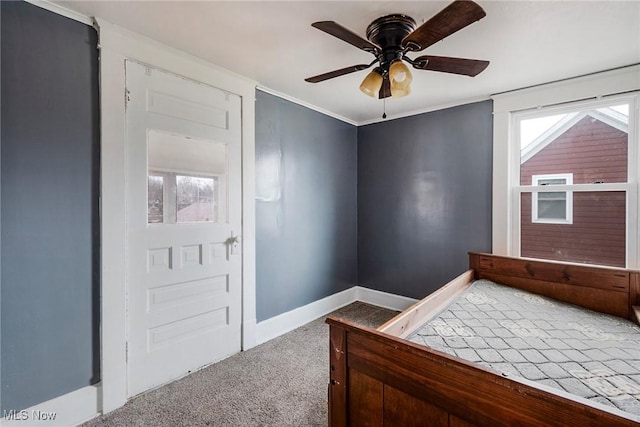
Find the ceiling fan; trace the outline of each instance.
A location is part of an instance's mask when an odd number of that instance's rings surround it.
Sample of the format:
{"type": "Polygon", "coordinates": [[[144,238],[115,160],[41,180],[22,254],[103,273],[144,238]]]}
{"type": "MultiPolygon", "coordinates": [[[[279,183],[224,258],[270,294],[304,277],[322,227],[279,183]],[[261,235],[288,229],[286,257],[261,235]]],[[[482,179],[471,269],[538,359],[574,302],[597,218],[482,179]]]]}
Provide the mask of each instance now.
{"type": "Polygon", "coordinates": [[[375,64],[379,64],[364,78],[359,90],[372,97],[378,96],[381,100],[388,97],[401,97],[409,94],[412,77],[408,67],[403,62],[410,63],[415,69],[436,71],[471,76],[475,76],[481,72],[489,65],[488,61],[460,58],[426,55],[411,59],[406,53],[421,51],[450,35],[484,17],[486,13],[478,4],[469,0],[456,0],[426,22],[417,28],[415,20],[404,14],[393,14],[381,17],[371,22],[366,31],[367,40],[333,21],[314,22],[312,26],[376,56],[371,63],[354,65],[304,79],[308,82],[316,83],[369,68],[375,64]]]}

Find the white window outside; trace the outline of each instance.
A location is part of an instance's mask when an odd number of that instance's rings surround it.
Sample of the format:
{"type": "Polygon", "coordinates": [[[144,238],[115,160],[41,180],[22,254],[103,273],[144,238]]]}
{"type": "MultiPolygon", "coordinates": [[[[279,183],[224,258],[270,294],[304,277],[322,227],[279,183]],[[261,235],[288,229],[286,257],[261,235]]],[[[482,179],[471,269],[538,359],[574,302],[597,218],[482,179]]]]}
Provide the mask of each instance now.
{"type": "MultiPolygon", "coordinates": [[[[571,191],[562,191],[558,192],[533,192],[532,201],[532,222],[538,223],[561,224],[572,224],[573,220],[573,196],[571,191]]],[[[573,184],[573,174],[567,174],[532,175],[532,186],[569,185],[573,184]]]]}
{"type": "Polygon", "coordinates": [[[148,177],[148,224],[162,223],[167,224],[201,222],[220,222],[220,208],[219,195],[220,191],[219,176],[208,176],[169,172],[161,170],[150,170],[148,177]]]}
{"type": "Polygon", "coordinates": [[[224,143],[162,132],[150,129],[147,134],[147,158],[148,176],[147,201],[148,224],[167,224],[200,223],[204,222],[223,223],[227,221],[227,148],[224,143]]]}

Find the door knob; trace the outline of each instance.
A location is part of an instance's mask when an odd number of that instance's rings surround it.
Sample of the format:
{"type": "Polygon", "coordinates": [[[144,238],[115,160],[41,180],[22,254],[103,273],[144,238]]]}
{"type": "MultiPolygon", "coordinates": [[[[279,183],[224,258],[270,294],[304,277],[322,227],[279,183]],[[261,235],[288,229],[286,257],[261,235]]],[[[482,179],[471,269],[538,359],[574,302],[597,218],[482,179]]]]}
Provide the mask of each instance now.
{"type": "Polygon", "coordinates": [[[231,234],[233,235],[231,237],[227,239],[226,243],[228,244],[230,248],[230,252],[232,255],[238,253],[240,240],[240,236],[231,234]]]}

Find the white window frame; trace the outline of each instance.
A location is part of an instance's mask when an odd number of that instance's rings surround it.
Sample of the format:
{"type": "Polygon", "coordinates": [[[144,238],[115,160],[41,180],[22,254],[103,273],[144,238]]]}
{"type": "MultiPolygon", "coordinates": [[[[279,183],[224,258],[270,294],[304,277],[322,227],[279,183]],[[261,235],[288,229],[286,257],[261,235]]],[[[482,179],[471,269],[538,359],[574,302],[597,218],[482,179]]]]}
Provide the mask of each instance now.
{"type": "MultiPolygon", "coordinates": [[[[565,191],[565,215],[564,219],[557,219],[539,218],[538,213],[539,194],[545,192],[533,191],[531,200],[532,206],[531,205],[532,219],[532,223],[561,224],[573,224],[573,191],[565,191]]],[[[550,174],[532,175],[532,186],[540,186],[539,181],[551,179],[565,179],[564,185],[573,185],[573,173],[566,173],[564,174],[550,174]]],[[[561,191],[553,191],[557,193],[561,191]]],[[[550,187],[552,188],[556,186],[555,185],[550,187]]]]}
{"type": "Polygon", "coordinates": [[[560,185],[537,188],[536,191],[625,191],[627,196],[626,253],[626,267],[635,269],[640,268],[640,241],[638,220],[640,211],[638,177],[640,167],[639,142],[640,114],[639,110],[640,86],[640,64],[618,69],[506,93],[493,95],[494,110],[492,249],[494,254],[520,257],[520,201],[522,192],[532,192],[531,186],[520,186],[520,148],[515,143],[520,132],[518,119],[565,113],[581,107],[592,109],[599,104],[604,105],[627,102],[630,106],[628,158],[628,182],[620,183],[586,184],[560,185]]]}
{"type": "MultiPolygon", "coordinates": [[[[162,168],[153,168],[148,169],[147,176],[160,176],[164,178],[163,187],[163,223],[151,223],[147,222],[147,226],[156,227],[163,225],[176,224],[180,224],[177,220],[177,206],[176,202],[177,180],[177,176],[187,176],[197,178],[205,178],[214,180],[214,197],[216,193],[221,197],[227,197],[226,192],[220,195],[220,182],[226,175],[214,174],[209,174],[198,172],[197,173],[186,171],[162,168]]],[[[218,219],[220,215],[220,203],[218,199],[215,199],[213,205],[213,212],[214,218],[218,219]]],[[[225,207],[229,201],[225,200],[225,207]]],[[[147,188],[147,200],[148,198],[148,186],[147,188]]],[[[225,212],[225,223],[227,217],[225,212]]],[[[218,222],[217,220],[210,222],[218,222]]]]}

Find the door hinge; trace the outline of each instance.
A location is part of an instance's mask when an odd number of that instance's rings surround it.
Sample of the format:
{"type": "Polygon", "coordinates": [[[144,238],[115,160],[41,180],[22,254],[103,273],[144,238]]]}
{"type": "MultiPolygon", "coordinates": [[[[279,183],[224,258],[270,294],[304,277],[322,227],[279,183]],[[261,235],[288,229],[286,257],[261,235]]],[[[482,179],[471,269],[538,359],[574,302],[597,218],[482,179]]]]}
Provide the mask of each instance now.
{"type": "Polygon", "coordinates": [[[125,99],[125,108],[127,107],[128,103],[131,99],[130,95],[131,95],[130,91],[126,88],[125,89],[124,97],[125,99]]]}
{"type": "Polygon", "coordinates": [[[125,361],[128,362],[128,340],[125,344],[125,361]]]}

